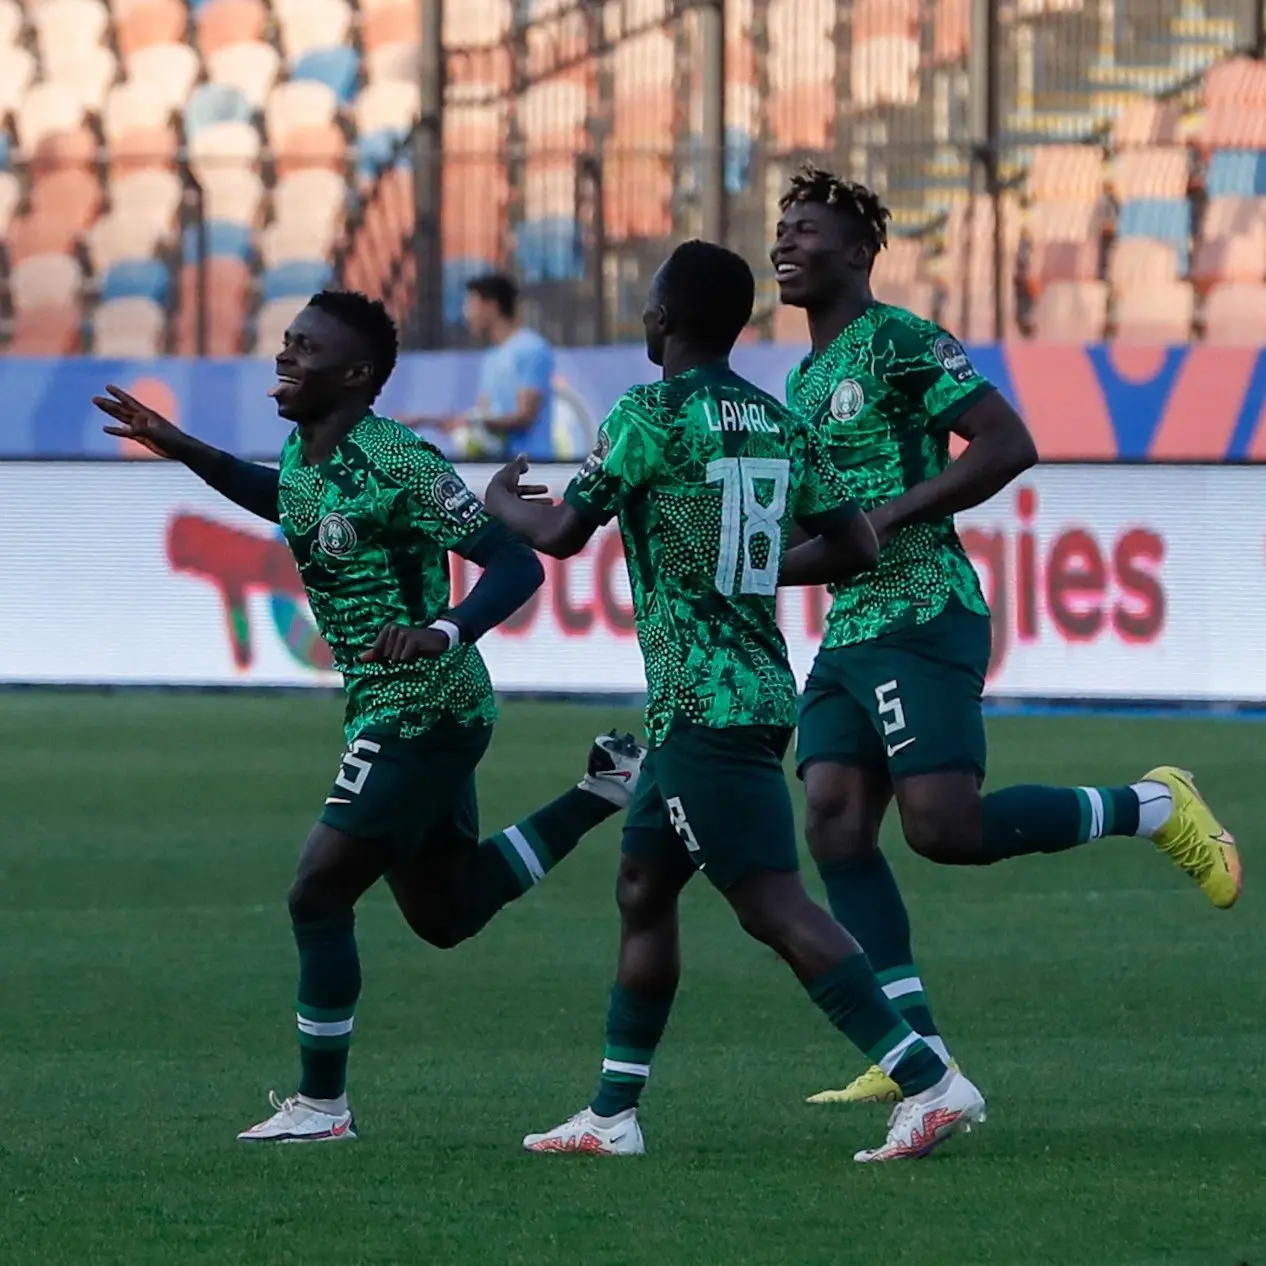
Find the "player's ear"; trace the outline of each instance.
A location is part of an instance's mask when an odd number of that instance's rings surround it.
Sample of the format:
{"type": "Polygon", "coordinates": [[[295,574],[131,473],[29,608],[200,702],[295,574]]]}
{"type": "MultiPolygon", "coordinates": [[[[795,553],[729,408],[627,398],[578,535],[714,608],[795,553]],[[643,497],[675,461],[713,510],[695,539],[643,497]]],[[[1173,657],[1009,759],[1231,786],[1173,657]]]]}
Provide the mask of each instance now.
{"type": "Polygon", "coordinates": [[[351,363],[346,372],[345,383],[349,388],[367,388],[371,385],[373,378],[373,365],[367,361],[351,363]]]}

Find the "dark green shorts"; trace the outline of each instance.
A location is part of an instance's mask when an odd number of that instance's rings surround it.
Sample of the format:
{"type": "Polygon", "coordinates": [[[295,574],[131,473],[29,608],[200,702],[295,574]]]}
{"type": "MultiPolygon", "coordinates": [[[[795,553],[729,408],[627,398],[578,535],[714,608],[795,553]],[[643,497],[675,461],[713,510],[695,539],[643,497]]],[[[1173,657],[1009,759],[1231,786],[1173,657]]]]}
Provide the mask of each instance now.
{"type": "Polygon", "coordinates": [[[714,729],[681,721],[647,756],[627,818],[622,841],[622,852],[685,873],[698,869],[722,892],[757,871],[797,871],[797,841],[791,799],[782,763],[792,732],[779,727],[751,726],[714,729]]]}
{"type": "Polygon", "coordinates": [[[439,853],[479,842],[475,771],[491,740],[491,726],[440,725],[418,736],[403,738],[389,727],[365,729],[349,744],[319,820],[353,838],[384,843],[402,861],[426,851],[439,853]]]}
{"type": "Polygon", "coordinates": [[[986,744],[982,710],[982,693],[991,650],[990,620],[954,602],[928,623],[857,644],[818,652],[800,703],[796,763],[801,776],[809,763],[825,762],[886,768],[893,779],[921,773],[957,769],[973,770],[983,778],[986,764],[986,744]]]}

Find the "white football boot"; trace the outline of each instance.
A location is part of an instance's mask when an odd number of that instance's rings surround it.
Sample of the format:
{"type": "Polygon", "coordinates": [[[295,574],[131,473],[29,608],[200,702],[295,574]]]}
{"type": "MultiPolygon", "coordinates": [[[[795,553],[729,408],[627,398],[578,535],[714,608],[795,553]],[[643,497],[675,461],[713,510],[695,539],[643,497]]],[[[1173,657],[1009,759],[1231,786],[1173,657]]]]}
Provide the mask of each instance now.
{"type": "Polygon", "coordinates": [[[526,1135],[522,1143],[526,1150],[537,1153],[577,1153],[616,1156],[630,1156],[643,1155],[645,1151],[644,1140],[637,1118],[637,1109],[629,1109],[610,1118],[596,1118],[588,1107],[547,1133],[526,1135]]]}
{"type": "Polygon", "coordinates": [[[346,1109],[340,1113],[330,1113],[297,1095],[281,1101],[275,1092],[270,1091],[270,1101],[275,1111],[270,1118],[240,1133],[237,1137],[240,1142],[308,1143],[349,1140],[357,1138],[352,1111],[346,1109]]]}
{"type": "Polygon", "coordinates": [[[986,1103],[978,1089],[961,1073],[950,1071],[937,1085],[898,1104],[889,1118],[887,1139],[880,1147],[856,1152],[854,1159],[860,1163],[866,1163],[919,1158],[927,1155],[956,1133],[968,1133],[974,1125],[986,1121],[986,1103]]]}
{"type": "Polygon", "coordinates": [[[604,799],[621,809],[627,808],[633,797],[647,749],[638,743],[632,734],[619,734],[613,730],[609,734],[598,737],[591,748],[587,771],[584,777],[578,784],[580,788],[604,799]]]}

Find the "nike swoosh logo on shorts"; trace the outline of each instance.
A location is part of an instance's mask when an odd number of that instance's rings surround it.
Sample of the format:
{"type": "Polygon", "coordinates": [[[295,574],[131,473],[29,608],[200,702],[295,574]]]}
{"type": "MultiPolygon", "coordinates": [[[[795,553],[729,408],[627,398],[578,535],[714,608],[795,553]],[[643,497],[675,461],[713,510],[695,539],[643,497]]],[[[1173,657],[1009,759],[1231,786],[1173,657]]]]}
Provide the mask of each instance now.
{"type": "Polygon", "coordinates": [[[890,758],[917,741],[917,738],[910,738],[897,744],[888,745],[886,749],[888,758],[890,758]]]}
{"type": "Polygon", "coordinates": [[[325,805],[349,804],[352,802],[347,798],[327,797],[325,801],[325,805]]]}

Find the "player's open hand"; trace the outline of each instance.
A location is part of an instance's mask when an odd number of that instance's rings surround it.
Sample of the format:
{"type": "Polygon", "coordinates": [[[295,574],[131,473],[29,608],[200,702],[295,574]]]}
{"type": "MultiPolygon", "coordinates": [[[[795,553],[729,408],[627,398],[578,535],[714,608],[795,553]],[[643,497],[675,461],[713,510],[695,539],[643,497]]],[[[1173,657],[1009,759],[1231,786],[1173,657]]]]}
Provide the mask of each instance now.
{"type": "Polygon", "coordinates": [[[427,627],[415,627],[389,622],[380,631],[372,647],[360,654],[359,659],[364,663],[404,664],[413,663],[420,659],[438,657],[450,649],[450,639],[443,630],[427,627]]]}
{"type": "Polygon", "coordinates": [[[185,433],[156,411],[147,407],[117,386],[106,385],[107,396],[93,396],[93,404],[101,411],[113,419],[115,424],[103,426],[104,433],[135,441],[161,457],[174,457],[185,433]]]}
{"type": "Polygon", "coordinates": [[[531,465],[526,457],[521,454],[504,466],[494,475],[487,488],[485,501],[495,515],[497,501],[501,499],[537,501],[551,504],[547,485],[520,483],[521,477],[529,471],[531,465]]]}

